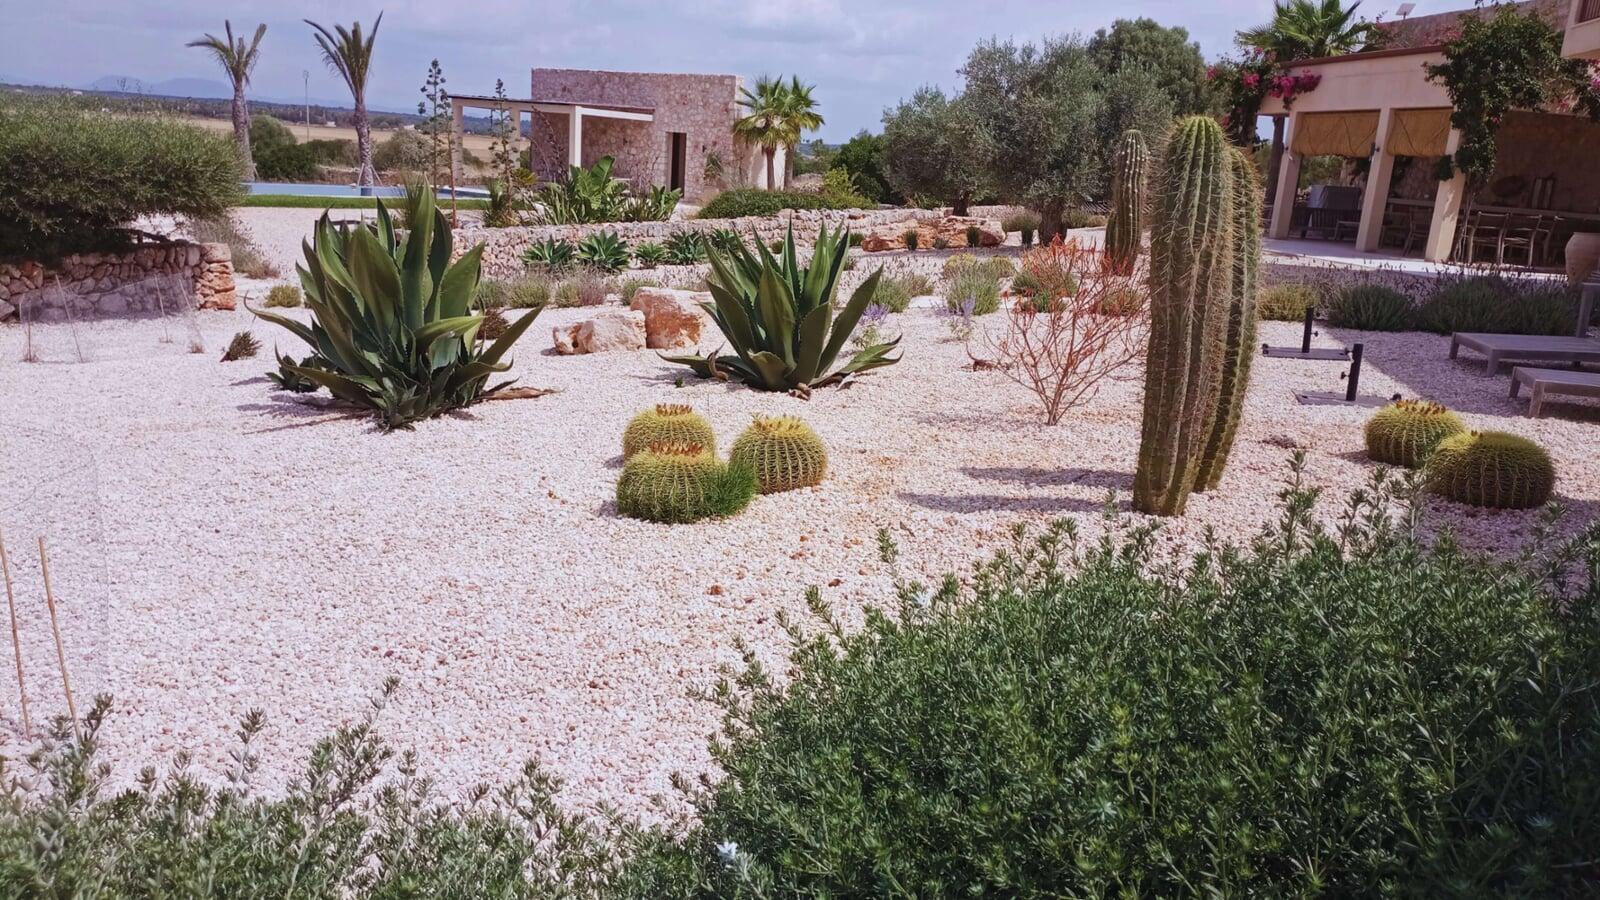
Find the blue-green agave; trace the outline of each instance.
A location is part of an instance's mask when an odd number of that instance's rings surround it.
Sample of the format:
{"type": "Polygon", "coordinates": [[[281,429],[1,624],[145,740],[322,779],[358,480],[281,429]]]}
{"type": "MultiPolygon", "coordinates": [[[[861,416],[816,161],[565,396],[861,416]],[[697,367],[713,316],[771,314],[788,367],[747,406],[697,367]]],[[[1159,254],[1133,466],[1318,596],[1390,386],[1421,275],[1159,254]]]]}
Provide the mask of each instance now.
{"type": "Polygon", "coordinates": [[[398,237],[389,209],[379,200],[375,222],[346,227],[332,223],[326,214],[316,223],[312,242],[302,244],[306,263],[297,267],[307,306],[314,314],[309,325],[283,315],[251,309],[256,316],[284,327],[310,344],[316,353],[296,366],[285,357],[281,370],[328,389],[335,397],[375,411],[388,431],[474,403],[511,382],[485,388],[489,377],[510,367],[502,358],[533,322],[538,309],[520,318],[491,344],[477,338],[483,319],[470,305],[480,274],[481,243],[451,263],[453,239],[448,221],[430,195],[422,201],[413,230],[398,237]]]}
{"type": "Polygon", "coordinates": [[[835,370],[834,364],[873,298],[883,271],[870,274],[835,317],[834,301],[840,275],[847,259],[848,230],[830,236],[824,226],[820,231],[808,266],[798,262],[792,226],[776,256],[757,240],[754,253],[741,241],[730,250],[714,249],[709,253],[712,271],[707,281],[715,302],[704,304],[735,353],[665,357],[669,361],[687,365],[702,377],[711,377],[724,370],[753,387],[768,390],[806,390],[839,382],[847,376],[896,363],[901,357],[888,355],[900,339],[865,347],[835,370]]]}

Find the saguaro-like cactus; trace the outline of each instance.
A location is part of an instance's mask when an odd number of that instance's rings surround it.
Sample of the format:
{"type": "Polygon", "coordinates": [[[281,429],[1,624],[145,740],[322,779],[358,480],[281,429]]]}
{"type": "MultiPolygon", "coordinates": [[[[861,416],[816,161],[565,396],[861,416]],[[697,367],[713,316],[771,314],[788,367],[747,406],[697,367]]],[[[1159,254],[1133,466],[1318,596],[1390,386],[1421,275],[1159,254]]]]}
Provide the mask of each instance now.
{"type": "Polygon", "coordinates": [[[1256,302],[1261,246],[1260,228],[1262,187],[1254,163],[1239,149],[1231,148],[1229,153],[1232,181],[1234,223],[1231,268],[1232,280],[1216,417],[1203,450],[1194,488],[1204,492],[1219,484],[1234,443],[1250,378],[1251,364],[1255,354],[1257,317],[1256,302]]]}
{"type": "Polygon", "coordinates": [[[1133,272],[1141,247],[1146,178],[1147,150],[1141,131],[1130,128],[1121,135],[1113,153],[1111,180],[1111,202],[1106,231],[1106,259],[1113,271],[1125,274],[1133,272]]]}
{"type": "Polygon", "coordinates": [[[1151,215],[1152,222],[1149,284],[1151,319],[1140,449],[1134,485],[1134,507],[1140,511],[1160,515],[1181,515],[1196,481],[1199,461],[1216,416],[1233,284],[1233,253],[1237,220],[1234,210],[1233,169],[1225,136],[1215,120],[1195,115],[1179,122],[1170,135],[1160,168],[1152,182],[1151,215]]]}

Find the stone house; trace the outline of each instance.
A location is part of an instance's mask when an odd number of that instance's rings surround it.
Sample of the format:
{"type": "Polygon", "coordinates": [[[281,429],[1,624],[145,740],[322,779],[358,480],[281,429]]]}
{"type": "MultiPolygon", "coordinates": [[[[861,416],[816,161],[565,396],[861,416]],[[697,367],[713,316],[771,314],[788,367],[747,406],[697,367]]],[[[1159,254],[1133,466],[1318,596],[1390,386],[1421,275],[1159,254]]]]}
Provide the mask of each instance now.
{"type": "MultiPolygon", "coordinates": [[[[518,148],[539,180],[563,179],[570,165],[591,166],[604,155],[615,158],[614,174],[641,190],[657,186],[682,189],[686,201],[702,201],[722,190],[735,187],[767,187],[765,158],[760,148],[735,138],[731,129],[739,116],[740,77],[731,75],[644,73],[572,69],[533,68],[529,98],[502,101],[514,116],[524,145],[518,148]],[[530,127],[523,129],[524,115],[530,127]]],[[[456,132],[461,133],[465,108],[493,109],[499,101],[487,95],[452,96],[456,132]]],[[[783,148],[778,149],[774,169],[781,183],[785,161],[783,148]]],[[[457,178],[462,171],[456,158],[457,178]]]]}

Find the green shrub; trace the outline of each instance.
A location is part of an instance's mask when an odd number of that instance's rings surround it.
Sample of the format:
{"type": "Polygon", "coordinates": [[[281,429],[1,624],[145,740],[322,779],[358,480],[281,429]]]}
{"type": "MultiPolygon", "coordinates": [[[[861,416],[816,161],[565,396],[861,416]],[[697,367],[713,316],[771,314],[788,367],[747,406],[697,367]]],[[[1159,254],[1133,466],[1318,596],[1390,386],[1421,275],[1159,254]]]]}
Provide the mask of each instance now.
{"type": "Polygon", "coordinates": [[[303,182],[314,181],[319,175],[316,156],[311,148],[294,143],[253,151],[252,158],[256,165],[258,181],[303,182]]]}
{"type": "Polygon", "coordinates": [[[865,238],[865,234],[860,232],[851,232],[849,236],[849,246],[852,248],[860,247],[864,242],[865,238]]]}
{"type": "Polygon", "coordinates": [[[936,236],[932,244],[932,250],[941,251],[949,249],[949,243],[948,239],[941,235],[940,236],[936,236]]]}
{"type": "Polygon", "coordinates": [[[880,279],[875,296],[874,302],[883,306],[891,313],[900,313],[905,312],[913,298],[934,293],[934,286],[928,277],[920,274],[885,277],[880,279]]]}
{"type": "Polygon", "coordinates": [[[594,270],[605,273],[613,273],[628,267],[629,258],[628,244],[620,238],[615,231],[606,230],[593,233],[582,239],[577,246],[575,256],[577,261],[594,270]]]}
{"type": "Polygon", "coordinates": [[[977,225],[969,225],[965,231],[966,245],[970,248],[976,248],[981,246],[982,231],[977,225]]]}
{"type": "Polygon", "coordinates": [[[1011,281],[1010,289],[1012,293],[1026,297],[1032,297],[1040,291],[1041,285],[1037,277],[1026,269],[1017,273],[1011,281]]]}
{"type": "Polygon", "coordinates": [[[985,315],[999,310],[1001,279],[983,266],[973,266],[959,269],[954,276],[946,280],[943,292],[947,309],[953,312],[960,310],[965,300],[973,301],[971,315],[985,315]]]}
{"type": "Polygon", "coordinates": [[[1100,298],[1096,301],[1095,310],[1096,314],[1121,317],[1138,315],[1148,306],[1148,297],[1142,288],[1135,284],[1122,284],[1107,287],[1100,298]]]}
{"type": "Polygon", "coordinates": [[[122,250],[132,241],[129,229],[140,216],[166,214],[201,220],[223,216],[240,197],[240,165],[230,139],[198,127],[163,118],[100,112],[66,100],[7,97],[0,99],[0,259],[49,262],[69,253],[122,250]]]}
{"type": "Polygon", "coordinates": [[[292,285],[280,284],[272,287],[268,292],[263,304],[267,308],[293,308],[302,306],[302,294],[300,288],[292,285]]]}
{"type": "MultiPolygon", "coordinates": [[[[1452,542],[1421,541],[1388,511],[1397,487],[1391,478],[1351,500],[1348,531],[1324,533],[1311,513],[1316,492],[1291,484],[1282,521],[1245,548],[1206,556],[1193,568],[1160,566],[1163,538],[1141,525],[1119,540],[1081,541],[1070,522],[1018,543],[966,579],[948,578],[936,589],[906,584],[890,609],[869,612],[858,630],[834,621],[814,588],[809,599],[823,622],[810,634],[792,626],[793,654],[779,683],[755,656],[716,688],[729,737],[714,750],[721,777],[696,799],[693,830],[670,851],[648,858],[656,871],[692,864],[706,897],[1223,897],[1578,897],[1593,893],[1600,821],[1600,586],[1563,600],[1540,571],[1466,555],[1452,542]]],[[[1590,526],[1574,549],[1591,571],[1600,564],[1600,527],[1590,526]]]]}
{"type": "Polygon", "coordinates": [[[238,228],[230,213],[225,212],[214,216],[192,220],[187,223],[186,230],[192,239],[201,243],[221,243],[229,246],[235,274],[253,278],[276,278],[280,273],[277,267],[265,257],[251,239],[238,228]]]}
{"type": "Polygon", "coordinates": [[[1037,213],[1029,210],[1024,210],[1007,215],[1002,221],[1002,229],[1007,233],[1015,233],[1031,235],[1038,229],[1040,219],[1037,213]]]}
{"type": "Polygon", "coordinates": [[[831,208],[870,208],[876,206],[876,202],[865,196],[858,190],[855,180],[850,172],[842,168],[834,167],[824,173],[821,193],[831,208]]]}
{"type": "Polygon", "coordinates": [[[1103,214],[1075,208],[1067,210],[1064,214],[1062,223],[1064,229],[1100,228],[1107,227],[1107,217],[1103,214]]]}
{"type": "Polygon", "coordinates": [[[1481,432],[1472,431],[1454,434],[1440,441],[1426,461],[1425,473],[1429,490],[1462,503],[1497,509],[1532,509],[1543,505],[1552,493],[1556,476],[1554,465],[1547,451],[1533,441],[1509,433],[1494,431],[1481,432]]]}
{"type": "Polygon", "coordinates": [[[772,216],[785,209],[803,210],[860,208],[863,198],[845,198],[814,193],[787,191],[770,191],[746,188],[723,191],[707,203],[695,216],[701,219],[719,219],[755,216],[772,216]]]}
{"type": "Polygon", "coordinates": [[[749,468],[724,464],[707,448],[698,444],[657,444],[636,452],[625,463],[616,488],[617,510],[624,516],[660,523],[679,524],[729,516],[742,511],[752,500],[757,490],[756,476],[749,468]]]}
{"type": "Polygon", "coordinates": [[[948,258],[943,265],[942,274],[945,279],[954,278],[964,270],[976,269],[997,279],[1012,277],[1016,271],[1015,265],[1007,258],[1000,256],[991,256],[980,258],[972,253],[959,253],[948,258]]]}
{"type": "Polygon", "coordinates": [[[1417,328],[1440,334],[1456,332],[1481,332],[1546,335],[1565,335],[1574,332],[1578,309],[1578,295],[1563,283],[1498,275],[1482,275],[1441,280],[1439,287],[1422,302],[1416,313],[1417,328]]]}
{"type": "Polygon", "coordinates": [[[619,288],[619,292],[622,303],[626,305],[631,303],[635,295],[641,288],[650,287],[660,287],[659,283],[653,279],[637,278],[628,278],[623,280],[619,288]]]}
{"type": "Polygon", "coordinates": [[[1413,310],[1411,298],[1398,291],[1382,285],[1358,285],[1344,288],[1334,293],[1327,306],[1326,319],[1331,326],[1370,331],[1396,332],[1411,330],[1413,326],[1413,310]]]}
{"type": "Polygon", "coordinates": [[[557,272],[572,267],[576,254],[576,247],[568,240],[550,237],[533,243],[523,252],[523,263],[530,268],[536,268],[551,272],[557,272]]]}
{"type": "Polygon", "coordinates": [[[346,139],[312,139],[299,144],[310,152],[315,162],[323,165],[355,167],[358,162],[357,149],[354,141],[346,139]]]}
{"type": "Polygon", "coordinates": [[[1300,322],[1304,320],[1305,309],[1319,306],[1319,297],[1316,289],[1308,285],[1295,283],[1286,283],[1265,287],[1259,291],[1257,299],[1257,309],[1258,317],[1263,320],[1300,322]]]}
{"type": "Polygon", "coordinates": [[[373,149],[373,166],[380,171],[393,173],[420,172],[427,170],[432,150],[427,137],[421,131],[401,129],[393,132],[386,138],[376,144],[373,149]]]}
{"type": "Polygon", "coordinates": [[[614,157],[604,156],[591,167],[571,166],[567,179],[547,182],[539,188],[537,206],[531,219],[538,224],[554,225],[591,224],[627,221],[657,221],[669,218],[681,197],[681,191],[657,187],[644,194],[634,194],[626,182],[613,176],[614,157]]]}
{"type": "Polygon", "coordinates": [[[550,303],[552,292],[551,282],[548,278],[536,275],[530,275],[515,279],[509,283],[506,307],[517,309],[537,308],[550,303]]]}
{"type": "Polygon", "coordinates": [[[337,399],[372,410],[385,430],[410,427],[413,423],[474,404],[501,385],[487,386],[488,378],[511,367],[500,360],[537,316],[524,315],[497,341],[486,346],[475,340],[482,320],[471,308],[480,273],[481,243],[450,264],[453,238],[447,217],[435,207],[432,196],[425,194],[415,229],[398,237],[385,204],[378,204],[376,223],[336,228],[325,213],[317,223],[301,279],[313,317],[309,325],[276,313],[254,310],[255,315],[286,328],[313,347],[315,362],[294,372],[328,389],[337,399]]]}

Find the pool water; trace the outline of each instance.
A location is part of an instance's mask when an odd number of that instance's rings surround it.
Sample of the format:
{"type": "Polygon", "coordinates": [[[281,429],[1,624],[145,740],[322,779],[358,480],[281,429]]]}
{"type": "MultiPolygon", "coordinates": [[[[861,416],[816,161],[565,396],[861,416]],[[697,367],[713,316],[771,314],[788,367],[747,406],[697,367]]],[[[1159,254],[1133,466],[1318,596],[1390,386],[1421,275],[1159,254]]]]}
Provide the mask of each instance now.
{"type": "MultiPolygon", "coordinates": [[[[352,185],[305,183],[247,182],[243,186],[247,194],[260,195],[320,196],[331,197],[398,197],[404,195],[404,188],[400,186],[384,186],[360,187],[352,185]]],[[[454,195],[462,199],[485,199],[488,192],[480,188],[457,188],[454,195]]],[[[440,188],[437,195],[441,199],[449,199],[452,194],[450,188],[440,188]]]]}

